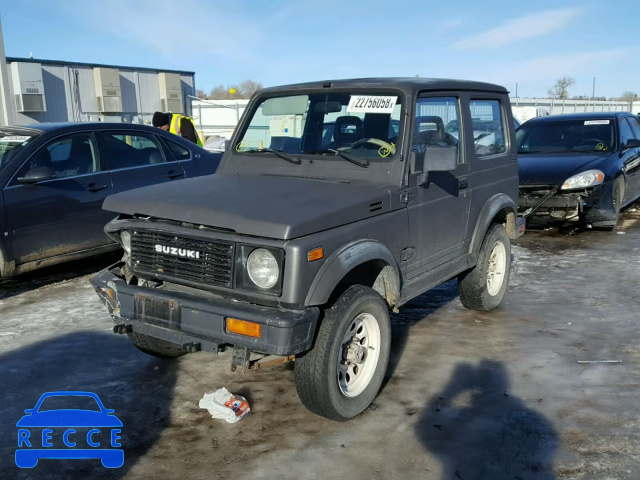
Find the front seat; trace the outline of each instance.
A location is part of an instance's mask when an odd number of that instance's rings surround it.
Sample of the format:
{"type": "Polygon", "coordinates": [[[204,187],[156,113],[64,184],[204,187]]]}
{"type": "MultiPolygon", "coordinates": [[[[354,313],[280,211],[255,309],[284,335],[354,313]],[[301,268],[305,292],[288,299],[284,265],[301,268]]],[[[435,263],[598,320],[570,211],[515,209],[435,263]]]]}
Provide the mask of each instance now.
{"type": "Polygon", "coordinates": [[[74,138],[70,149],[70,153],[68,163],[69,173],[75,172],[76,175],[80,175],[94,172],[93,156],[91,147],[87,140],[85,140],[78,138],[74,138]]]}
{"type": "Polygon", "coordinates": [[[362,120],[358,117],[354,116],[340,116],[335,120],[334,133],[333,135],[335,148],[346,147],[351,145],[364,137],[362,120]]]}

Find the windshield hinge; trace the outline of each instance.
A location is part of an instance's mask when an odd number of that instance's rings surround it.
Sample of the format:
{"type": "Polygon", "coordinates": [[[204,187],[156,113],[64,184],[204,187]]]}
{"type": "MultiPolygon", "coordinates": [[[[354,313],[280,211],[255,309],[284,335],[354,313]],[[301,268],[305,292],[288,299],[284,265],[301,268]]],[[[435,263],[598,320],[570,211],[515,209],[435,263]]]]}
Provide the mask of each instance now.
{"type": "Polygon", "coordinates": [[[415,199],[415,194],[405,191],[401,193],[400,198],[401,202],[407,204],[411,202],[415,199]]]}

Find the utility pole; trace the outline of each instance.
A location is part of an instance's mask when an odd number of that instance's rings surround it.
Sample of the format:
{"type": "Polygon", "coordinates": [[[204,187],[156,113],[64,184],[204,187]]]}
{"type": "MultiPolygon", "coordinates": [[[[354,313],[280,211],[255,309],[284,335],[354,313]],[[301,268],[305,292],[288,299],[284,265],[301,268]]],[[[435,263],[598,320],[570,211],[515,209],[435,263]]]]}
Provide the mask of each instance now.
{"type": "Polygon", "coordinates": [[[593,86],[592,95],[593,111],[595,111],[595,92],[596,82],[596,78],[594,75],[593,80],[593,86]]]}
{"type": "Polygon", "coordinates": [[[10,93],[9,84],[9,80],[6,61],[3,36],[2,31],[1,18],[0,20],[0,125],[12,125],[14,122],[13,105],[10,93]]]}

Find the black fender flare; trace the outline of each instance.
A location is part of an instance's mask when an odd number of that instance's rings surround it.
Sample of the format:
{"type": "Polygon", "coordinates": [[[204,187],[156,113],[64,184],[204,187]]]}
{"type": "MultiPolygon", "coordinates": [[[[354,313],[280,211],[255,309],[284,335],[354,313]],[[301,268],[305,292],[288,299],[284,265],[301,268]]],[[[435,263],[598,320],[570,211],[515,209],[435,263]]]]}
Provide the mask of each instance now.
{"type": "MultiPolygon", "coordinates": [[[[316,275],[309,289],[305,302],[305,306],[324,305],[329,301],[331,295],[338,284],[353,268],[373,260],[381,260],[390,266],[395,277],[389,283],[395,291],[390,295],[397,303],[400,293],[400,272],[395,258],[386,246],[375,240],[367,239],[354,241],[342,246],[329,256],[316,275]]],[[[389,269],[385,268],[385,274],[389,274],[389,269]]]]}
{"type": "MultiPolygon", "coordinates": [[[[515,238],[515,218],[517,210],[516,204],[511,197],[503,193],[499,193],[489,198],[483,207],[476,223],[475,229],[471,241],[470,252],[475,258],[481,246],[485,236],[493,220],[499,212],[506,209],[512,215],[513,221],[510,232],[510,226],[507,224],[507,231],[510,238],[515,238]]],[[[509,218],[506,222],[509,223],[509,218]]]]}

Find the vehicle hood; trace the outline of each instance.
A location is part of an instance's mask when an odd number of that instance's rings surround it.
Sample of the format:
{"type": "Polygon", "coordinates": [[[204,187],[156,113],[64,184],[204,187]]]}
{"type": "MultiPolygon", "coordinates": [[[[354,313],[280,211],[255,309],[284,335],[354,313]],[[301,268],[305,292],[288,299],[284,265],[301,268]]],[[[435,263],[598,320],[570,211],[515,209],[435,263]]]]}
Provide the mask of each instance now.
{"type": "Polygon", "coordinates": [[[17,427],[122,427],[122,423],[116,416],[96,411],[68,410],[52,410],[32,414],[28,414],[22,417],[16,424],[17,427]]]}
{"type": "Polygon", "coordinates": [[[519,174],[521,186],[536,185],[536,186],[547,185],[560,185],[570,177],[585,170],[594,169],[602,169],[601,166],[606,163],[611,155],[585,154],[530,154],[518,155],[519,174]]]}
{"type": "Polygon", "coordinates": [[[227,175],[217,174],[150,186],[107,197],[103,205],[104,210],[127,214],[149,216],[232,230],[241,234],[287,240],[325,230],[388,212],[390,208],[390,192],[387,187],[368,184],[343,183],[304,178],[263,175],[227,175]]]}

